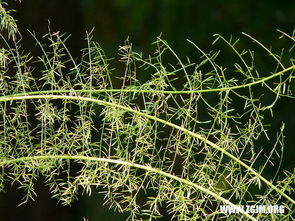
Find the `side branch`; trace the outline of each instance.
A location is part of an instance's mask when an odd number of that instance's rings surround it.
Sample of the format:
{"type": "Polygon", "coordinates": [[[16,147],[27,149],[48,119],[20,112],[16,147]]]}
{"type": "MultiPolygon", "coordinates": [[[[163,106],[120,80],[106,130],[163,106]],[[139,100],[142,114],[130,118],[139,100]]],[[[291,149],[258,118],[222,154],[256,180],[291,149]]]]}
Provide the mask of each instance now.
{"type": "MultiPolygon", "coordinates": [[[[179,90],[181,91],[173,90],[151,90],[145,89],[147,90],[139,89],[90,89],[78,89],[68,90],[70,89],[53,90],[35,91],[16,94],[12,96],[16,96],[33,95],[38,94],[48,94],[69,93],[89,93],[93,94],[106,93],[114,92],[113,93],[121,92],[130,93],[149,93],[170,94],[180,94],[205,93],[209,93],[235,90],[243,88],[251,87],[255,85],[261,84],[274,78],[282,75],[286,72],[293,70],[295,70],[295,65],[294,65],[273,74],[269,76],[259,79],[256,81],[245,84],[219,88],[206,89],[190,90],[179,90]]],[[[1,96],[0,99],[2,98],[1,96]]]]}

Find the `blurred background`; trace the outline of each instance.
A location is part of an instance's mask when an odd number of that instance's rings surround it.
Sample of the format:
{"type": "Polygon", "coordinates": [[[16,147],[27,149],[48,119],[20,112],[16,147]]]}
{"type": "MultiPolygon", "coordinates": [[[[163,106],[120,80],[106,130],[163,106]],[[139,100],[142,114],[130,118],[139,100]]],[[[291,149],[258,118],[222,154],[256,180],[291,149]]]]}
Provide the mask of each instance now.
{"type": "MultiPolygon", "coordinates": [[[[279,1],[275,0],[250,0],[246,1],[212,0],[203,1],[191,0],[64,0],[23,0],[21,4],[17,1],[9,1],[9,8],[17,10],[13,13],[18,22],[23,36],[23,43],[24,49],[34,54],[36,49],[34,39],[28,34],[27,29],[36,32],[40,37],[48,32],[49,21],[52,30],[65,32],[72,35],[68,42],[68,46],[75,57],[79,56],[80,49],[85,46],[86,31],[90,31],[94,26],[93,39],[99,43],[105,51],[108,57],[117,57],[118,46],[124,44],[124,40],[128,38],[133,44],[135,49],[147,54],[152,52],[151,44],[161,35],[175,50],[178,54],[192,58],[196,52],[185,39],[190,39],[205,51],[210,51],[214,33],[219,33],[228,39],[232,35],[237,38],[244,39],[240,42],[241,48],[254,48],[253,43],[248,39],[242,36],[241,32],[245,32],[250,34],[267,45],[272,47],[278,51],[283,45],[284,41],[278,41],[279,34],[275,29],[279,29],[285,32],[291,34],[295,26],[295,4],[294,0],[279,1]]],[[[48,190],[40,179],[36,188],[38,196],[35,202],[31,201],[24,205],[18,207],[22,197],[22,191],[17,189],[17,185],[12,187],[7,183],[6,193],[0,193],[0,211],[2,220],[16,221],[55,220],[71,221],[82,220],[84,216],[90,221],[118,221],[126,219],[126,214],[121,214],[108,210],[108,206],[103,206],[103,197],[95,194],[90,197],[86,196],[80,196],[80,200],[76,202],[70,207],[62,207],[56,200],[51,198],[48,190]]],[[[294,170],[294,163],[295,123],[294,110],[295,104],[294,100],[282,99],[274,109],[273,131],[269,133],[275,135],[281,125],[281,121],[286,122],[286,146],[282,168],[290,171],[294,170]]],[[[268,56],[261,50],[262,55],[257,55],[258,62],[257,66],[263,66],[266,73],[273,70],[273,66],[267,64],[272,60],[263,58],[268,56]]],[[[224,62],[231,57],[226,57],[224,62]]],[[[291,46],[287,42],[286,46],[291,46]]]]}

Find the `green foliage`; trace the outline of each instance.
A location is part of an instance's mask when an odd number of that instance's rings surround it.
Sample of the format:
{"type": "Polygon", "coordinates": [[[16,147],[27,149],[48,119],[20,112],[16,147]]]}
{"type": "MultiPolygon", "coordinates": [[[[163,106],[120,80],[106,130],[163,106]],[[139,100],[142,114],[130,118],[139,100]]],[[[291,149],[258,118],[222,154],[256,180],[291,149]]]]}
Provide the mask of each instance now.
{"type": "MultiPolygon", "coordinates": [[[[81,51],[81,58],[74,59],[66,45],[67,37],[58,32],[49,31],[41,40],[33,34],[41,53],[40,57],[34,57],[21,50],[21,37],[15,22],[2,5],[0,13],[2,31],[8,30],[8,37],[2,36],[3,46],[0,51],[0,109],[1,115],[0,128],[0,190],[4,191],[4,182],[13,182],[26,192],[22,204],[35,197],[34,183],[40,176],[44,177],[52,195],[65,205],[77,199],[79,189],[88,194],[98,190],[105,195],[105,203],[115,210],[130,213],[129,220],[153,220],[161,217],[164,207],[174,220],[223,220],[226,216],[219,211],[219,205],[284,205],[287,211],[293,211],[295,200],[290,197],[294,192],[294,173],[289,171],[281,172],[279,166],[274,177],[264,178],[264,170],[282,156],[284,145],[284,122],[276,138],[268,137],[270,127],[265,125],[265,116],[272,114],[273,107],[281,97],[293,98],[290,88],[294,75],[294,35],[281,34],[291,40],[291,49],[285,53],[289,59],[277,54],[250,36],[245,35],[262,47],[274,62],[273,72],[269,74],[255,67],[255,51],[238,49],[238,40],[217,35],[214,44],[224,42],[233,52],[234,65],[223,67],[217,63],[223,52],[213,51],[206,53],[189,40],[200,56],[193,58],[181,58],[161,37],[156,40],[154,54],[146,57],[135,51],[128,40],[119,49],[120,62],[124,67],[123,76],[112,69],[112,60],[108,59],[99,45],[91,40],[91,32],[86,39],[87,47],[81,51]],[[265,154],[261,140],[266,138],[273,147],[265,154]]],[[[228,220],[280,220],[293,218],[290,212],[283,214],[249,214],[239,208],[240,213],[228,215],[228,220]]]]}

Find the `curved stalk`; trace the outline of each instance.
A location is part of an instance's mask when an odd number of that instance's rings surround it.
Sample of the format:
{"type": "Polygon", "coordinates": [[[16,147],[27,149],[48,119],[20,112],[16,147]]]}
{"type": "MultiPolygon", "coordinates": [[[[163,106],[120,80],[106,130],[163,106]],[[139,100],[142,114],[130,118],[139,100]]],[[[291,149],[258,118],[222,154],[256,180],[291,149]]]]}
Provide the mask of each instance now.
{"type": "Polygon", "coordinates": [[[155,173],[164,176],[193,187],[200,191],[201,191],[233,207],[239,212],[243,214],[245,216],[254,221],[258,221],[254,217],[250,215],[245,211],[221,196],[201,186],[190,181],[176,176],[163,171],[159,169],[144,165],[128,162],[121,160],[112,159],[104,158],[100,158],[84,156],[57,155],[41,155],[43,156],[22,157],[15,159],[5,159],[0,161],[0,166],[3,166],[9,164],[27,161],[40,160],[52,159],[73,160],[94,161],[99,162],[103,162],[107,163],[123,165],[145,170],[145,171],[155,173]]]}
{"type": "Polygon", "coordinates": [[[221,152],[232,159],[238,163],[273,189],[294,204],[295,204],[295,200],[290,197],[253,169],[242,161],[230,153],[225,150],[214,143],[208,140],[203,136],[178,125],[172,123],[159,118],[139,111],[122,105],[109,102],[97,99],[85,97],[78,96],[62,95],[31,95],[23,96],[11,95],[9,96],[4,96],[0,97],[0,102],[19,100],[46,99],[56,99],[73,100],[77,100],[90,102],[105,106],[107,106],[121,109],[152,120],[159,122],[183,132],[202,141],[217,150],[221,152]]]}

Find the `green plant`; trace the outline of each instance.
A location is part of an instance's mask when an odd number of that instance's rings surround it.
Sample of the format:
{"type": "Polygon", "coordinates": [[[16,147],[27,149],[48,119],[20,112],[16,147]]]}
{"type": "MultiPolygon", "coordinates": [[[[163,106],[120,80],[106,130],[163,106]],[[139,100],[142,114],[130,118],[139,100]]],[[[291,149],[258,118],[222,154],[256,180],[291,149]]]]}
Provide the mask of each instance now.
{"type": "Polygon", "coordinates": [[[258,139],[268,138],[268,128],[265,124],[265,115],[272,114],[272,108],[281,97],[293,98],[290,87],[293,79],[295,66],[292,54],[294,46],[294,35],[281,34],[290,39],[293,45],[287,54],[291,56],[285,60],[282,55],[277,55],[252,37],[245,34],[264,49],[275,63],[273,72],[268,75],[255,67],[254,50],[238,50],[238,40],[228,40],[217,34],[214,45],[223,40],[235,54],[233,66],[223,67],[218,64],[220,51],[205,53],[193,42],[188,41],[201,55],[198,62],[180,58],[167,42],[158,37],[155,43],[155,53],[146,58],[140,53],[134,51],[128,40],[119,49],[120,60],[124,65],[124,76],[115,75],[110,62],[99,45],[91,40],[91,34],[87,34],[87,47],[83,49],[80,59],[74,59],[66,45],[66,35],[50,31],[41,41],[32,33],[42,54],[38,57],[33,57],[21,50],[21,37],[14,20],[0,4],[1,29],[8,32],[7,38],[2,35],[3,46],[0,51],[0,129],[0,168],[0,191],[5,181],[16,183],[26,192],[23,202],[35,197],[34,181],[43,175],[53,196],[66,206],[77,198],[77,191],[81,189],[89,194],[96,189],[106,196],[105,201],[112,208],[121,212],[129,212],[131,220],[151,220],[161,217],[160,207],[164,206],[175,220],[222,220],[226,217],[230,220],[278,220],[294,218],[291,213],[295,203],[291,196],[294,192],[294,173],[287,171],[279,176],[278,172],[270,180],[263,176],[264,169],[276,158],[282,157],[284,136],[282,127],[267,157],[262,156],[262,146],[258,139]],[[239,207],[241,205],[285,205],[286,214],[249,214],[239,207]],[[220,213],[219,205],[231,205],[241,213],[228,216],[220,213]]]}

